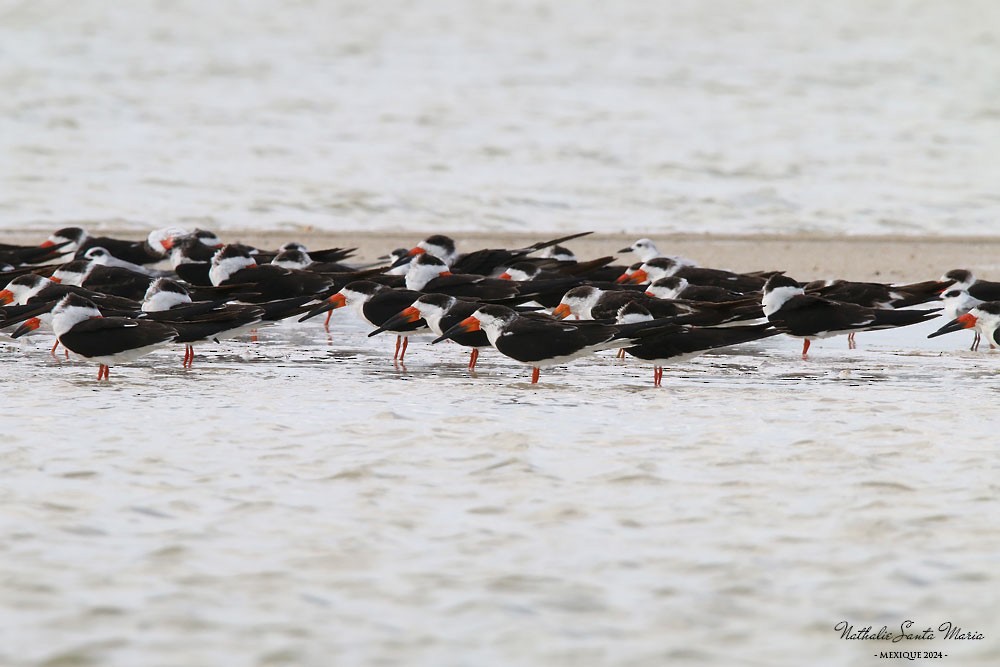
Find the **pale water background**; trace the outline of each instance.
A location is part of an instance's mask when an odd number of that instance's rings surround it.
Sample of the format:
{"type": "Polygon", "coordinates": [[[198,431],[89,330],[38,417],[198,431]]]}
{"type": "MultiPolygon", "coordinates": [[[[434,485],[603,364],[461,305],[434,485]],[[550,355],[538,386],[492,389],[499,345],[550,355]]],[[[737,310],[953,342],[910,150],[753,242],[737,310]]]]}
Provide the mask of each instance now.
{"type": "Polygon", "coordinates": [[[139,228],[181,221],[228,230],[302,224],[327,229],[544,230],[762,232],[1000,234],[1000,4],[991,0],[790,2],[758,0],[641,2],[438,1],[314,2],[0,0],[0,226],[48,228],[67,221],[133,223],[139,228]]]}
{"type": "MultiPolygon", "coordinates": [[[[663,390],[652,389],[650,367],[598,357],[544,373],[540,387],[528,386],[529,371],[485,353],[477,379],[467,378],[464,352],[412,344],[407,371],[392,369],[390,339],[372,340],[343,312],[328,339],[316,322],[264,330],[260,342],[207,347],[191,372],[181,370],[179,349],[113,369],[111,384],[97,385],[94,367],[51,360],[44,338],[24,346],[0,343],[5,436],[0,459],[0,665],[61,667],[123,665],[875,665],[878,650],[942,650],[942,665],[996,665],[1000,654],[1000,542],[996,445],[997,353],[967,353],[968,335],[924,339],[939,323],[859,337],[860,350],[848,351],[842,338],[824,342],[802,363],[796,341],[779,338],[667,370],[663,390]],[[952,622],[987,634],[982,642],[905,645],[841,641],[832,627],[845,618],[859,627],[952,622]]],[[[75,221],[139,231],[177,221],[233,231],[306,225],[329,230],[542,230],[996,234],[1000,199],[1000,6],[996,3],[528,2],[39,2],[0,2],[0,227],[48,229],[75,221]]]]}

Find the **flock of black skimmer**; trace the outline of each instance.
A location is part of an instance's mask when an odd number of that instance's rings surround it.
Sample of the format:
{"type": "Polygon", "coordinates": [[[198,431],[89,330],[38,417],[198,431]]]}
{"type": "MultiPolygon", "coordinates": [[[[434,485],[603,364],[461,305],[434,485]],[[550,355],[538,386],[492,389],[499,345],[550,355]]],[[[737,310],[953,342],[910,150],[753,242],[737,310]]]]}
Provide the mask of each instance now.
{"type": "Polygon", "coordinates": [[[514,249],[484,249],[460,255],[452,238],[434,234],[409,249],[396,249],[371,266],[347,263],[355,249],[339,248],[311,251],[296,242],[271,250],[224,242],[212,231],[159,228],[140,241],[92,236],[79,227],[61,228],[38,246],[0,244],[0,342],[39,332],[54,334],[53,356],[61,345],[65,352],[99,364],[98,379],[109,380],[110,366],[128,362],[165,345],[185,345],[183,367],[191,368],[196,344],[255,333],[260,326],[293,317],[303,322],[325,313],[327,329],[334,310],[347,307],[373,328],[369,336],[386,332],[397,335],[394,361],[403,361],[410,336],[431,334],[434,344],[448,339],[471,350],[468,368],[474,370],[481,350],[489,348],[530,367],[535,384],[543,367],[562,364],[602,350],[614,350],[653,364],[655,386],[661,385],[664,364],[681,362],[704,352],[782,334],[803,339],[802,358],[807,358],[811,340],[846,334],[853,349],[855,333],[913,325],[946,314],[951,320],[929,337],[965,329],[975,329],[974,350],[984,334],[992,345],[1000,342],[1000,283],[980,282],[969,270],[951,270],[938,280],[899,285],[838,280],[802,282],[777,271],[742,273],[698,266],[686,258],[664,256],[648,238],[616,252],[631,254],[639,261],[627,267],[611,256],[582,261],[562,245],[589,231],[514,249]],[[941,307],[911,308],[937,302],[941,307]]]}

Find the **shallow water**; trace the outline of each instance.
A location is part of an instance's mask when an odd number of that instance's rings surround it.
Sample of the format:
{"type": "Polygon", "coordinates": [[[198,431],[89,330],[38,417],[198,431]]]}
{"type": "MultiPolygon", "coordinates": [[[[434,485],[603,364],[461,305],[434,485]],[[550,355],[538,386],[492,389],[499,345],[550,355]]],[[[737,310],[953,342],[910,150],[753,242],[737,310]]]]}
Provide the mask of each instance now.
{"type": "Polygon", "coordinates": [[[964,334],[924,339],[939,323],[859,336],[859,350],[849,351],[843,338],[820,342],[807,363],[798,359],[799,342],[782,337],[704,357],[665,372],[663,389],[652,388],[650,367],[600,356],[543,372],[541,385],[529,385],[530,371],[484,351],[476,378],[466,372],[467,353],[452,345],[411,344],[405,371],[391,364],[392,338],[370,339],[349,313],[339,312],[329,338],[315,322],[264,329],[259,344],[237,341],[201,348],[193,371],[181,370],[179,348],[112,370],[110,383],[97,384],[94,366],[51,359],[43,336],[29,346],[0,345],[6,436],[0,455],[0,575],[5,636],[0,656],[3,665],[312,665],[349,664],[866,665],[876,650],[944,650],[953,665],[993,665],[999,648],[996,422],[986,412],[996,401],[997,352],[968,353],[964,334]],[[922,627],[951,621],[987,636],[978,642],[937,641],[874,647],[839,639],[838,621],[894,628],[909,618],[922,627]]]}
{"type": "Polygon", "coordinates": [[[0,226],[45,228],[70,220],[142,229],[180,222],[227,230],[305,225],[327,230],[362,229],[482,231],[591,230],[618,232],[997,234],[1000,215],[1000,32],[1000,4],[991,1],[779,3],[757,0],[585,3],[525,0],[332,2],[194,1],[109,3],[105,0],[0,2],[0,165],[0,226]]]}

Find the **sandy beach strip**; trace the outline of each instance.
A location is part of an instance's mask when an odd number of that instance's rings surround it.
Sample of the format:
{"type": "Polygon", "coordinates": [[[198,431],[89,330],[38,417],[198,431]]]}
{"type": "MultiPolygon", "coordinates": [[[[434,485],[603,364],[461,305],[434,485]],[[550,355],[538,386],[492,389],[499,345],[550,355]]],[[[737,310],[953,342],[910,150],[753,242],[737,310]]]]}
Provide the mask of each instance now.
{"type": "MultiPolygon", "coordinates": [[[[888,282],[936,279],[949,269],[966,268],[986,279],[1000,279],[1000,237],[823,236],[807,235],[722,235],[666,234],[652,236],[661,252],[693,258],[702,265],[739,271],[782,270],[799,279],[839,278],[888,282]]],[[[424,236],[410,232],[332,231],[292,227],[274,230],[223,230],[219,235],[226,241],[238,241],[272,249],[287,241],[298,241],[311,248],[357,247],[357,261],[371,261],[396,247],[411,247],[424,236]]],[[[446,229],[433,231],[455,237],[461,252],[488,247],[518,247],[572,233],[556,230],[527,234],[450,232],[446,229]]],[[[624,265],[636,261],[632,255],[617,252],[637,239],[632,235],[595,233],[566,243],[582,260],[612,254],[624,265]]],[[[43,241],[45,233],[35,229],[0,229],[0,242],[29,244],[43,241]]],[[[135,229],[93,228],[92,234],[123,238],[140,238],[142,234],[135,229]]]]}

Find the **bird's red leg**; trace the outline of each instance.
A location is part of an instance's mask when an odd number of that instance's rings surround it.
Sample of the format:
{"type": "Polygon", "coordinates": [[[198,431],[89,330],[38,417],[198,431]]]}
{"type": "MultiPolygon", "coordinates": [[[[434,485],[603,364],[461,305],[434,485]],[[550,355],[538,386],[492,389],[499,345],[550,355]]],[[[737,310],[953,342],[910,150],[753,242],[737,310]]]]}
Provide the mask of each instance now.
{"type": "Polygon", "coordinates": [[[397,336],[394,355],[393,360],[398,360],[401,343],[401,339],[402,337],[397,335],[397,336]]]}
{"type": "Polygon", "coordinates": [[[856,349],[856,345],[855,338],[856,332],[849,332],[848,339],[849,349],[856,349]]]}
{"type": "Polygon", "coordinates": [[[251,342],[255,343],[259,342],[258,341],[257,329],[252,329],[250,333],[250,338],[251,342]]]}
{"type": "Polygon", "coordinates": [[[329,310],[324,323],[324,327],[327,332],[329,332],[329,324],[331,320],[334,310],[329,310]]]}
{"type": "Polygon", "coordinates": [[[808,350],[811,343],[810,339],[806,338],[803,343],[802,358],[805,359],[808,357],[808,350]]]}
{"type": "Polygon", "coordinates": [[[59,345],[59,343],[58,338],[50,350],[50,354],[52,357],[56,357],[56,356],[55,352],[59,345]]]}
{"type": "Polygon", "coordinates": [[[479,348],[473,348],[470,357],[470,361],[468,367],[470,371],[474,370],[478,359],[479,353],[479,348]]]}
{"type": "Polygon", "coordinates": [[[624,359],[626,354],[625,352],[625,348],[619,348],[617,354],[617,359],[624,359]]]}
{"type": "Polygon", "coordinates": [[[404,336],[402,340],[402,345],[399,360],[403,361],[408,344],[408,336],[404,336]]]}
{"type": "Polygon", "coordinates": [[[654,387],[660,387],[662,382],[663,370],[663,366],[654,366],[654,387]]]}
{"type": "Polygon", "coordinates": [[[538,382],[540,374],[540,368],[537,367],[533,367],[532,374],[532,379],[530,383],[535,384],[538,382]]]}

